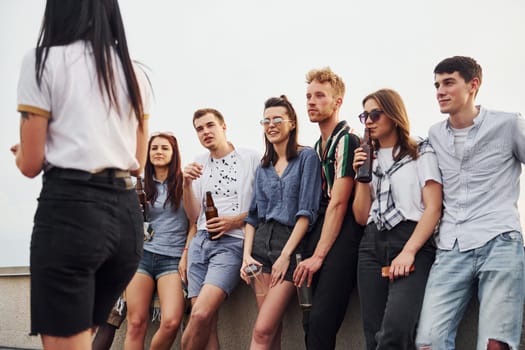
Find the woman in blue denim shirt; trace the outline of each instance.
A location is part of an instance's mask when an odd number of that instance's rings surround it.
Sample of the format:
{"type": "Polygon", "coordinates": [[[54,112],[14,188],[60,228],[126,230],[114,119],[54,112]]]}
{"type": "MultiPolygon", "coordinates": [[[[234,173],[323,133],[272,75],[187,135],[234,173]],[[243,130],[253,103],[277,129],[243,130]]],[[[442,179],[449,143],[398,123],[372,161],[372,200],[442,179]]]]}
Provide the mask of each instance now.
{"type": "Polygon", "coordinates": [[[303,239],[316,220],[321,196],[321,171],[318,156],[312,148],[300,146],[297,141],[297,118],[294,108],[284,95],[278,98],[270,98],[265,102],[264,119],[260,121],[264,129],[266,150],[261,163],[256,172],[253,197],[248,216],[245,220],[245,238],[243,262],[241,269],[241,276],[249,285],[252,281],[245,269],[250,265],[262,270],[253,286],[256,296],[259,312],[254,328],[250,349],[280,349],[282,319],[287,305],[295,291],[292,276],[295,266],[295,253],[302,253],[303,239]]]}

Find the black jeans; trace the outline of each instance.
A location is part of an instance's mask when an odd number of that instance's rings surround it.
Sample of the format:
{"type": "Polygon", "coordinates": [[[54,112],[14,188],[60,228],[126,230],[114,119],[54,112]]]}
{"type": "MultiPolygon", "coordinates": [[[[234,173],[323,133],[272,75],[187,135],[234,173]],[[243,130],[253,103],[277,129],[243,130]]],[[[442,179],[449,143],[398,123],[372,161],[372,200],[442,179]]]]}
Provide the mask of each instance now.
{"type": "Polygon", "coordinates": [[[415,270],[407,277],[400,278],[390,282],[388,278],[381,277],[381,267],[388,265],[397,256],[412,233],[417,223],[409,220],[396,225],[391,231],[378,231],[374,222],[366,227],[359,251],[358,276],[358,285],[365,338],[368,350],[387,349],[397,350],[410,349],[415,349],[415,334],[424,295],[425,288],[429,272],[435,257],[435,249],[429,241],[420,249],[415,258],[415,270]]]}
{"type": "MultiPolygon", "coordinates": [[[[344,319],[350,295],[356,284],[358,249],[363,232],[363,228],[355,222],[350,206],[343,221],[340,233],[326,257],[320,270],[314,275],[312,288],[313,298],[311,311],[305,311],[303,317],[303,325],[305,333],[306,348],[310,350],[324,350],[335,349],[337,333],[344,319]]],[[[315,226],[310,233],[308,240],[307,256],[311,256],[319,239],[324,221],[324,214],[319,216],[315,226]]]]}

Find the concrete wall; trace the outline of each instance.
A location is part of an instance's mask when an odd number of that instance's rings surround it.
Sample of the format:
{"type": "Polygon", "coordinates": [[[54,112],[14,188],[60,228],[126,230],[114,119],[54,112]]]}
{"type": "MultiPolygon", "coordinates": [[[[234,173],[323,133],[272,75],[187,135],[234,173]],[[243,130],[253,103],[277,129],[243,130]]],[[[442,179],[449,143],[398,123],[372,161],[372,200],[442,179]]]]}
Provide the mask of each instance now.
{"type": "MultiPolygon", "coordinates": [[[[29,328],[29,278],[27,268],[0,268],[0,347],[6,347],[30,349],[38,349],[42,347],[39,338],[28,336],[29,328]]],[[[237,289],[221,310],[219,324],[219,331],[222,350],[247,349],[251,335],[251,331],[256,315],[256,308],[255,299],[250,288],[242,284],[237,289]]],[[[364,349],[364,342],[361,327],[360,314],[357,294],[354,293],[349,304],[347,314],[338,336],[337,349],[364,349]]],[[[284,327],[282,341],[282,349],[287,350],[304,349],[301,321],[301,313],[295,298],[289,305],[284,321],[284,327]]],[[[457,349],[464,350],[475,350],[477,319],[477,303],[473,302],[468,307],[465,317],[460,326],[457,342],[457,349]]],[[[125,321],[121,328],[117,333],[112,349],[119,350],[123,348],[123,342],[126,329],[125,321]]],[[[148,345],[152,335],[158,326],[158,322],[149,326],[147,341],[148,345]]],[[[180,349],[179,342],[180,335],[172,349],[180,349]]],[[[525,349],[525,338],[522,334],[522,345],[519,349],[525,349]]]]}

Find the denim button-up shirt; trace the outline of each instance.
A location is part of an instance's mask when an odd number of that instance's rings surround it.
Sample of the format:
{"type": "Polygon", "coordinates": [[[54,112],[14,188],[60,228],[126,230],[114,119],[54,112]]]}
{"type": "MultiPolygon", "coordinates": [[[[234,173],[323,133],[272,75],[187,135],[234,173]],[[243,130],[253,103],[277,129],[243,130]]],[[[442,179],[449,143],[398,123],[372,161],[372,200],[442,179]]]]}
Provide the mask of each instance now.
{"type": "Polygon", "coordinates": [[[439,249],[451,250],[457,240],[461,252],[480,247],[501,233],[512,231],[521,231],[517,203],[520,191],[519,180],[522,168],[521,164],[525,162],[525,119],[519,114],[494,111],[479,107],[480,111],[468,133],[464,146],[464,153],[462,159],[455,154],[454,135],[448,120],[433,125],[429,131],[429,139],[436,153],[443,181],[444,201],[444,210],[437,242],[439,249]]]}
{"type": "Polygon", "coordinates": [[[300,152],[298,156],[290,161],[280,178],[271,164],[267,168],[258,167],[255,177],[254,192],[248,216],[244,221],[256,227],[259,221],[266,221],[273,220],[293,228],[299,216],[306,216],[309,220],[310,228],[317,218],[321,195],[321,172],[319,159],[313,148],[305,147],[300,152]]]}

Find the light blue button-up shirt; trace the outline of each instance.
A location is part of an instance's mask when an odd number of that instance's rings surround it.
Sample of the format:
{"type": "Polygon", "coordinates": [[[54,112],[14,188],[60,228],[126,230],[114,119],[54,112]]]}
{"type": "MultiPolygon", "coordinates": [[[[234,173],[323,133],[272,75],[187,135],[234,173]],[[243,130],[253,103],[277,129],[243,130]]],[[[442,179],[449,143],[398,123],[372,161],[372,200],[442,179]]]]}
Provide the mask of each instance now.
{"type": "Polygon", "coordinates": [[[290,160],[281,177],[278,176],[272,164],[265,168],[259,167],[255,175],[254,192],[248,215],[244,221],[255,227],[261,221],[273,220],[290,227],[294,226],[299,216],[306,216],[309,221],[309,230],[317,218],[321,195],[321,171],[319,158],[314,150],[309,147],[304,147],[296,158],[290,160]]]}
{"type": "Polygon", "coordinates": [[[436,153],[443,181],[444,201],[444,210],[437,241],[438,248],[448,250],[452,249],[457,239],[460,251],[474,249],[482,246],[499,234],[510,231],[521,231],[519,215],[517,204],[520,191],[519,179],[525,158],[525,120],[520,114],[494,111],[479,107],[480,111],[467,135],[462,158],[455,154],[454,135],[448,120],[443,121],[432,126],[429,131],[429,139],[436,153]]]}

